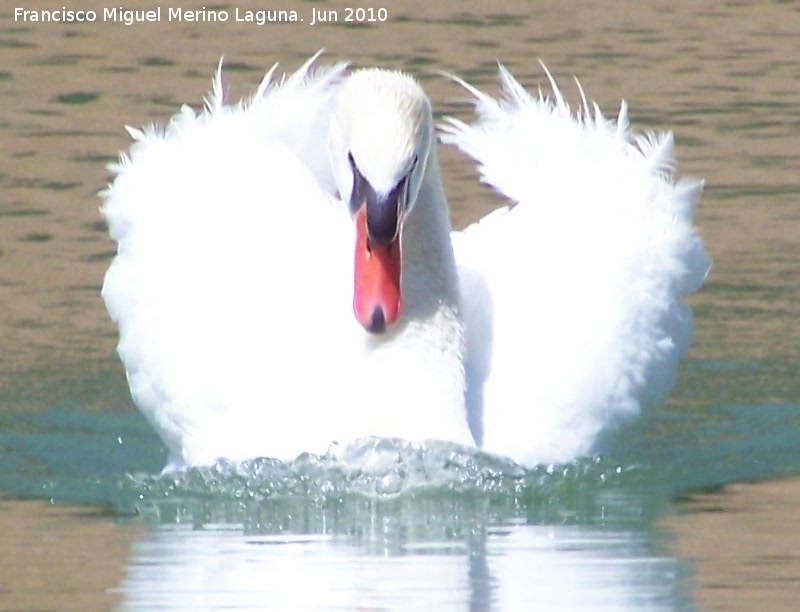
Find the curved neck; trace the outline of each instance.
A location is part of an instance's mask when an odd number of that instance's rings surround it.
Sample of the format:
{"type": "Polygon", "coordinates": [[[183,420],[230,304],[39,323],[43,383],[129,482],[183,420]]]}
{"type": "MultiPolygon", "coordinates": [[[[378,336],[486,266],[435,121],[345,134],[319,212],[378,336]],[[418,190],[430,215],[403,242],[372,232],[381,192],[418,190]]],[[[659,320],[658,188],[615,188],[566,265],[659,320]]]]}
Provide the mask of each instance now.
{"type": "Polygon", "coordinates": [[[441,181],[435,140],[431,148],[417,198],[413,209],[405,220],[402,237],[402,290],[404,303],[403,308],[410,319],[425,317],[446,306],[455,311],[458,306],[458,282],[455,260],[450,236],[451,228],[448,209],[441,181]]]}

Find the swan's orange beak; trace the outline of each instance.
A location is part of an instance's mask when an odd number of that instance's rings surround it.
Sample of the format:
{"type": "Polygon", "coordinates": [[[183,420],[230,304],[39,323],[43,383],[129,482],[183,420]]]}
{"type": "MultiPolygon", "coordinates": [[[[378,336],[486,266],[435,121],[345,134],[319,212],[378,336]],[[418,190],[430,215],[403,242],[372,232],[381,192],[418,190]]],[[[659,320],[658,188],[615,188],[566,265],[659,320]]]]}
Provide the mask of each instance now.
{"type": "Polygon", "coordinates": [[[353,216],[356,227],[353,309],[356,319],[368,331],[374,333],[382,333],[399,319],[401,308],[401,294],[400,290],[401,260],[400,231],[393,238],[385,244],[370,239],[367,223],[367,205],[361,205],[353,216]]]}

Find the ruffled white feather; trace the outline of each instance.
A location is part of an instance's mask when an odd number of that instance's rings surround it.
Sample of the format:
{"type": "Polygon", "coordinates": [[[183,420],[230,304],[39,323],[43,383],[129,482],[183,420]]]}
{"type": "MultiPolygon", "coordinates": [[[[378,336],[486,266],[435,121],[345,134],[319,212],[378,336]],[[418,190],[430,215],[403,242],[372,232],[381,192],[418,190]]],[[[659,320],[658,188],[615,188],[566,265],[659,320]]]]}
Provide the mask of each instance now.
{"type": "Polygon", "coordinates": [[[692,179],[673,180],[674,160],[672,134],[631,134],[624,103],[617,121],[610,121],[586,103],[573,115],[551,76],[552,98],[530,96],[501,65],[502,98],[496,100],[468,86],[474,97],[478,121],[472,126],[450,118],[442,131],[442,140],[461,149],[477,161],[482,180],[507,197],[511,203],[453,238],[464,284],[463,298],[472,347],[477,351],[475,373],[485,378],[482,398],[473,398],[474,422],[482,423],[483,448],[511,456],[525,463],[561,461],[596,451],[606,435],[647,407],[662,401],[674,385],[678,362],[692,342],[692,312],[680,300],[700,287],[710,264],[691,222],[702,184],[692,179]]]}

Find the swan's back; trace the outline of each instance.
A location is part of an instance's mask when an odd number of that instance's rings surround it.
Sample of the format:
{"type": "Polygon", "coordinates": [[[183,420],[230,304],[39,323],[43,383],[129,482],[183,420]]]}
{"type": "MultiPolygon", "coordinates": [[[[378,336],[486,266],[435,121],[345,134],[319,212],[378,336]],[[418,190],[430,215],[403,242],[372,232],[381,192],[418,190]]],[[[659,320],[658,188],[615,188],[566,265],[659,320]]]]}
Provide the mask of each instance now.
{"type": "Polygon", "coordinates": [[[442,137],[477,160],[483,181],[501,191],[512,203],[511,208],[498,211],[453,238],[461,273],[471,352],[468,368],[473,378],[472,418],[485,449],[502,453],[529,464],[564,461],[598,450],[604,435],[624,421],[638,415],[642,407],[663,401],[675,383],[678,361],[692,343],[692,311],[680,299],[700,287],[710,264],[691,224],[702,184],[689,178],[675,181],[672,134],[633,135],[629,130],[624,103],[616,122],[605,119],[596,107],[572,114],[554,85],[554,99],[529,96],[506,71],[501,71],[505,96],[499,102],[474,90],[479,121],[472,127],[452,120],[442,137]]]}

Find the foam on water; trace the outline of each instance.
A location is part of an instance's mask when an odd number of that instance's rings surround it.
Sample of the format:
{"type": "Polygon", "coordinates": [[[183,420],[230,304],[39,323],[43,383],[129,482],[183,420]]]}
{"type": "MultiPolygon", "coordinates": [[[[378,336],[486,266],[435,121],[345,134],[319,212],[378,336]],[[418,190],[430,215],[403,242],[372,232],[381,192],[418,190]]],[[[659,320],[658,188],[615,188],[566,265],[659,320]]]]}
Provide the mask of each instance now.
{"type": "Polygon", "coordinates": [[[200,527],[210,524],[240,524],[248,531],[322,533],[339,532],[338,522],[346,515],[351,519],[367,510],[374,521],[375,515],[387,515],[401,510],[424,517],[448,516],[454,521],[483,507],[479,515],[490,513],[498,524],[521,519],[527,522],[588,524],[631,517],[626,511],[609,520],[608,505],[636,507],[632,514],[641,515],[642,502],[637,492],[648,480],[646,467],[625,466],[600,458],[584,459],[558,466],[542,466],[528,471],[507,459],[449,443],[439,442],[419,443],[393,439],[365,438],[345,447],[333,447],[323,456],[304,454],[289,463],[266,457],[239,463],[220,461],[212,466],[156,475],[134,475],[129,477],[135,496],[132,508],[161,524],[190,522],[200,527]]]}

